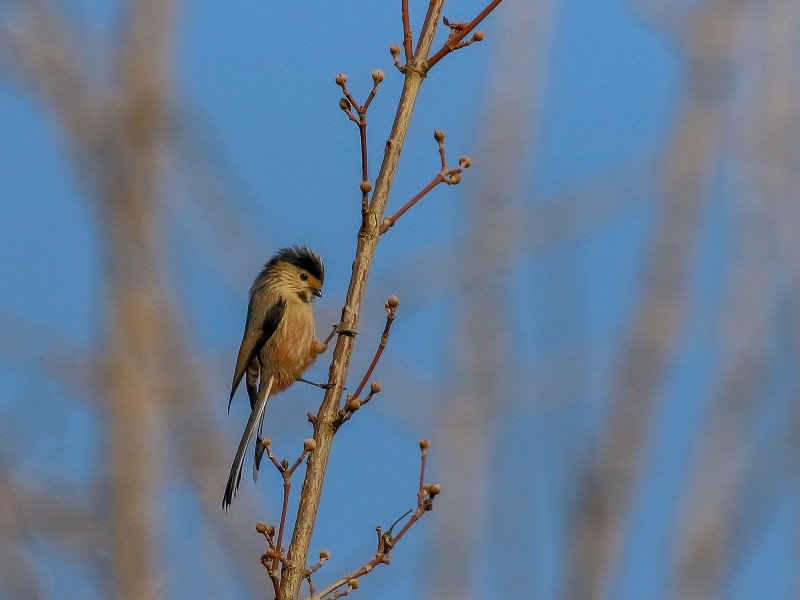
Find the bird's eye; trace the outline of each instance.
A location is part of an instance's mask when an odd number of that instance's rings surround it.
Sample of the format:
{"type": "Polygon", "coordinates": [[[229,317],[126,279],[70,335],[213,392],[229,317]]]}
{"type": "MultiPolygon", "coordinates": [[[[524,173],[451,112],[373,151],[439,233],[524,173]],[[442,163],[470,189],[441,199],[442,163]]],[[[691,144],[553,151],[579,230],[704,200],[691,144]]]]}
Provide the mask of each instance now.
{"type": "Polygon", "coordinates": [[[308,274],[304,273],[301,273],[300,276],[301,280],[306,281],[308,280],[308,274]]]}

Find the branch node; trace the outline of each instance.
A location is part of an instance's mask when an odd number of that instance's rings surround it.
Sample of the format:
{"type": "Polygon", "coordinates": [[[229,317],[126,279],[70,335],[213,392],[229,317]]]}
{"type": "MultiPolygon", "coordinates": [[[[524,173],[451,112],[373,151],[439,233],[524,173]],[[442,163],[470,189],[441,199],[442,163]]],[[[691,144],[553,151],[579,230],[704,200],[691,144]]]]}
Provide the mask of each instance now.
{"type": "Polygon", "coordinates": [[[492,0],[473,20],[468,23],[462,22],[456,23],[452,23],[443,17],[443,23],[450,28],[448,39],[444,44],[434,55],[430,56],[427,62],[428,67],[431,68],[446,55],[454,51],[467,46],[475,42],[479,42],[483,40],[485,36],[484,32],[480,31],[475,32],[469,40],[465,41],[465,37],[477,27],[477,25],[503,0],[492,0]]]}
{"type": "Polygon", "coordinates": [[[394,66],[398,69],[399,72],[405,74],[406,70],[405,65],[401,64],[399,60],[400,51],[400,47],[396,44],[392,44],[389,48],[390,53],[393,57],[394,66]]]}

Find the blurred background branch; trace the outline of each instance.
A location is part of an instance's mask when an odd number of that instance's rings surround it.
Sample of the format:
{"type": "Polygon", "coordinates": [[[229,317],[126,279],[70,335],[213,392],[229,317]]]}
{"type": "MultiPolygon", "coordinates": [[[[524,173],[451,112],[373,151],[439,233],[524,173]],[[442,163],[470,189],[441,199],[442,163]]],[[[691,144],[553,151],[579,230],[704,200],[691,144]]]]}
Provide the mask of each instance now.
{"type": "MultiPolygon", "coordinates": [[[[795,567],[798,543],[798,351],[800,103],[800,4],[793,0],[609,1],[590,5],[541,0],[506,4],[486,30],[480,53],[448,56],[420,100],[448,104],[445,116],[411,129],[399,168],[423,174],[430,165],[430,130],[447,130],[448,148],[470,149],[474,167],[456,189],[435,190],[402,220],[405,235],[384,239],[364,306],[380,306],[390,292],[403,297],[404,315],[378,368],[384,391],[338,440],[312,549],[352,545],[352,552],[334,553],[326,569],[340,573],[374,550],[370,527],[403,512],[408,488],[400,457],[376,476],[373,448],[440,440],[428,468],[445,489],[426,526],[409,532],[391,570],[409,573],[401,582],[377,571],[356,593],[391,598],[421,597],[583,599],[796,598],[800,589],[795,567]],[[471,72],[486,52],[485,75],[471,72]]],[[[0,596],[47,599],[68,589],[85,598],[254,597],[271,588],[256,558],[262,549],[252,527],[280,509],[272,491],[260,485],[239,495],[236,510],[223,517],[217,507],[237,431],[227,432],[223,401],[250,278],[276,246],[306,242],[320,249],[330,273],[318,330],[332,326],[350,264],[355,152],[339,116],[333,73],[385,70],[387,95],[398,82],[385,46],[396,41],[399,6],[357,2],[360,18],[374,25],[359,33],[363,57],[349,47],[352,23],[338,7],[246,4],[235,8],[152,0],[59,2],[54,0],[0,1],[0,128],[1,223],[0,378],[0,491],[0,596]],[[342,33],[334,44],[316,22],[342,33]]],[[[305,438],[310,398],[302,390],[270,407],[278,446],[305,438]]],[[[421,184],[401,173],[388,207],[393,213],[421,184]]],[[[392,118],[377,96],[369,134],[378,141],[392,118]]],[[[382,316],[365,315],[361,339],[374,340],[382,316]]],[[[356,341],[356,362],[366,366],[375,347],[356,341]]],[[[410,29],[415,30],[425,10],[412,1],[410,29]]],[[[473,10],[446,5],[449,20],[473,10]]]]}

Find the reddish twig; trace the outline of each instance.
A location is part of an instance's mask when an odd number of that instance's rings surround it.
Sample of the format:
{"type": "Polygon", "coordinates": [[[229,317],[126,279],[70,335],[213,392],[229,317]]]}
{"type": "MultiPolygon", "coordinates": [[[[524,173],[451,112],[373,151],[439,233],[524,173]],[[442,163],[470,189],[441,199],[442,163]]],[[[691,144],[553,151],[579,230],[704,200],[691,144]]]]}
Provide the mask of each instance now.
{"type": "Polygon", "coordinates": [[[385,327],[379,344],[374,357],[370,365],[356,390],[352,396],[354,399],[358,397],[375,368],[388,342],[391,327],[395,318],[396,311],[399,305],[399,299],[394,294],[387,299],[385,307],[387,314],[385,327]]]}
{"type": "Polygon", "coordinates": [[[395,318],[396,309],[399,305],[399,300],[396,296],[392,295],[387,300],[385,307],[387,314],[386,323],[376,352],[367,370],[355,392],[351,395],[347,395],[347,400],[343,408],[338,411],[337,418],[333,426],[337,428],[351,418],[352,414],[368,403],[376,393],[380,393],[381,389],[381,383],[376,381],[371,384],[369,394],[362,401],[358,398],[377,365],[388,342],[391,327],[395,318]]]}
{"type": "Polygon", "coordinates": [[[401,4],[402,6],[402,20],[404,36],[403,39],[403,44],[405,52],[405,59],[407,63],[412,57],[412,32],[410,28],[410,23],[408,5],[408,0],[402,0],[401,4]]]}
{"type": "Polygon", "coordinates": [[[450,24],[445,18],[444,22],[451,30],[448,40],[445,43],[438,51],[427,60],[426,65],[429,70],[440,60],[446,55],[453,51],[477,41],[481,41],[484,37],[483,32],[476,32],[470,41],[464,42],[464,38],[495,8],[499,5],[502,0],[492,0],[473,20],[468,23],[462,23],[450,24]]]}
{"type": "Polygon", "coordinates": [[[358,587],[358,578],[371,572],[373,568],[381,564],[390,564],[390,555],[391,551],[405,534],[424,514],[432,510],[434,497],[441,492],[441,486],[437,483],[426,485],[424,479],[429,443],[424,439],[420,443],[421,455],[420,482],[417,497],[417,506],[413,513],[395,537],[392,533],[393,527],[409,513],[397,520],[385,534],[380,526],[376,526],[377,540],[377,549],[373,559],[357,570],[331,584],[317,596],[311,598],[324,598],[347,583],[347,591],[343,594],[330,596],[330,600],[340,597],[358,587]]]}
{"type": "Polygon", "coordinates": [[[335,81],[341,88],[345,97],[339,100],[339,107],[347,114],[348,118],[358,126],[360,139],[361,151],[362,180],[360,184],[360,189],[362,193],[362,214],[366,214],[368,203],[368,194],[372,189],[372,185],[368,178],[367,128],[366,113],[377,92],[379,84],[384,78],[383,72],[379,69],[372,72],[373,86],[366,100],[362,106],[355,100],[347,87],[347,76],[341,73],[336,76],[335,81]]]}
{"type": "Polygon", "coordinates": [[[310,597],[312,598],[316,597],[315,586],[311,576],[322,567],[325,562],[330,558],[330,553],[326,550],[322,550],[319,554],[319,561],[307,569],[304,573],[304,577],[307,581],[309,588],[310,597]]]}
{"type": "Polygon", "coordinates": [[[271,451],[271,441],[268,437],[260,441],[270,461],[278,471],[283,480],[283,495],[282,508],[277,537],[275,540],[275,527],[261,523],[257,524],[257,531],[265,536],[269,545],[269,551],[262,558],[262,564],[266,567],[276,593],[279,598],[280,590],[279,566],[283,564],[284,558],[282,545],[288,508],[288,502],[291,486],[291,478],[294,472],[306,456],[315,449],[316,443],[313,439],[305,439],[303,452],[290,467],[286,459],[279,461],[271,451]]]}
{"type": "Polygon", "coordinates": [[[393,215],[384,219],[379,229],[379,233],[382,234],[389,230],[400,217],[418,202],[423,197],[440,183],[446,183],[449,185],[457,185],[461,180],[461,174],[463,170],[471,166],[471,160],[466,156],[459,157],[459,167],[454,169],[447,168],[444,143],[445,135],[443,131],[437,129],[434,133],[434,137],[438,145],[441,163],[441,170],[425,187],[405,204],[393,215]]]}
{"type": "Polygon", "coordinates": [[[273,589],[277,598],[279,597],[280,589],[280,581],[277,572],[273,569],[272,562],[272,554],[275,550],[275,543],[274,541],[275,529],[272,525],[259,522],[256,526],[256,531],[264,536],[268,543],[269,551],[261,556],[261,564],[265,567],[273,585],[273,589]]]}

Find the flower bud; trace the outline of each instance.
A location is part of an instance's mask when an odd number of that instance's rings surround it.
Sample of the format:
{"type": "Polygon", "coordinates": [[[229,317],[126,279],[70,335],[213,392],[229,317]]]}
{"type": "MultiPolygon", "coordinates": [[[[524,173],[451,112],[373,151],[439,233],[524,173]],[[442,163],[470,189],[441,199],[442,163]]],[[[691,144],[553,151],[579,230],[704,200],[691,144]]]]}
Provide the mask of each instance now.
{"type": "Polygon", "coordinates": [[[445,133],[441,130],[437,128],[434,132],[434,136],[435,140],[439,143],[442,143],[445,137],[445,133]]]}
{"type": "Polygon", "coordinates": [[[478,31],[473,34],[472,39],[475,41],[479,42],[483,40],[485,35],[486,34],[482,31],[478,31]]]}
{"type": "Polygon", "coordinates": [[[395,44],[391,44],[389,48],[391,55],[397,57],[400,53],[400,47],[395,44]]]}
{"type": "Polygon", "coordinates": [[[342,97],[339,101],[339,106],[343,111],[348,112],[350,111],[351,105],[348,99],[342,97]]]}
{"type": "Polygon", "coordinates": [[[391,295],[387,300],[387,305],[391,308],[397,308],[399,305],[399,298],[395,295],[391,295]]]}
{"type": "Polygon", "coordinates": [[[337,85],[342,86],[346,84],[347,78],[343,73],[338,73],[335,78],[335,81],[337,85]]]}
{"type": "Polygon", "coordinates": [[[459,158],[459,163],[462,168],[466,169],[471,167],[471,160],[469,156],[463,156],[459,158]]]}
{"type": "Polygon", "coordinates": [[[419,442],[419,445],[422,450],[426,450],[429,446],[429,442],[426,440],[424,439],[419,442]]]}
{"type": "Polygon", "coordinates": [[[366,180],[362,181],[360,185],[360,189],[362,193],[367,193],[371,192],[372,188],[372,186],[371,182],[370,182],[366,180]]]}
{"type": "Polygon", "coordinates": [[[330,554],[328,550],[324,550],[320,551],[319,556],[320,561],[328,560],[330,556],[330,554]]]}
{"type": "Polygon", "coordinates": [[[347,581],[348,586],[354,590],[358,588],[359,584],[359,580],[355,578],[353,578],[347,581]]]}
{"type": "Polygon", "coordinates": [[[256,531],[260,534],[265,534],[267,530],[267,526],[263,523],[259,521],[256,525],[256,531]]]}
{"type": "Polygon", "coordinates": [[[353,399],[348,402],[348,406],[350,410],[354,412],[360,409],[361,405],[361,401],[358,399],[353,399]]]}
{"type": "Polygon", "coordinates": [[[266,437],[261,440],[262,445],[266,448],[269,448],[271,445],[271,439],[267,437],[266,437]]]}
{"type": "Polygon", "coordinates": [[[311,452],[315,450],[317,445],[315,440],[313,438],[309,438],[304,441],[304,451],[307,452],[311,452]]]}
{"type": "Polygon", "coordinates": [[[457,185],[461,180],[461,175],[459,174],[454,174],[449,177],[448,183],[452,184],[453,185],[457,185]]]}
{"type": "Polygon", "coordinates": [[[375,84],[378,84],[383,81],[384,77],[384,73],[379,69],[376,70],[372,72],[372,78],[375,84]]]}
{"type": "Polygon", "coordinates": [[[432,497],[441,493],[441,487],[439,483],[435,483],[428,486],[428,494],[432,497]]]}
{"type": "Polygon", "coordinates": [[[370,393],[375,394],[380,393],[380,392],[382,388],[381,383],[377,381],[376,381],[371,384],[370,389],[370,393]]]}

